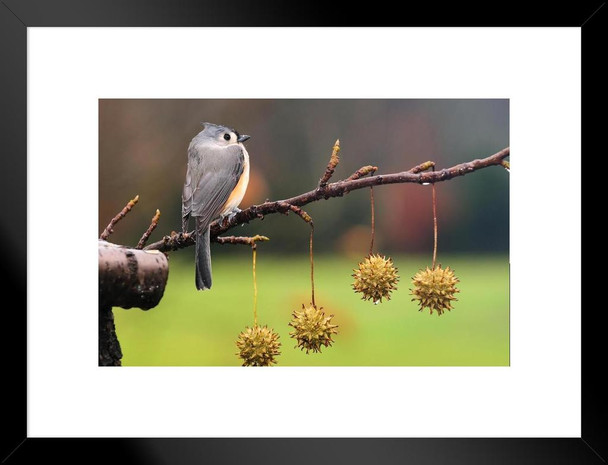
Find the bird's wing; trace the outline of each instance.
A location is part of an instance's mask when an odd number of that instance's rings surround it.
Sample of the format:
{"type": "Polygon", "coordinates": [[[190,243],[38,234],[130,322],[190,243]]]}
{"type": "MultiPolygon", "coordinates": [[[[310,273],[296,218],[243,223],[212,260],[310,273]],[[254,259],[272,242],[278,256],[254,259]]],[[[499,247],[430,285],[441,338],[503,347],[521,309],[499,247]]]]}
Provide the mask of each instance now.
{"type": "Polygon", "coordinates": [[[219,216],[221,211],[237,184],[244,170],[244,156],[242,148],[238,145],[232,145],[224,147],[192,146],[189,160],[189,168],[190,178],[187,177],[184,193],[192,199],[186,203],[186,209],[191,216],[199,217],[203,223],[208,224],[219,216]],[[198,170],[194,165],[198,159],[198,170]]]}
{"type": "Polygon", "coordinates": [[[188,222],[192,208],[192,178],[190,164],[188,162],[186,177],[182,193],[182,228],[183,232],[187,231],[188,222]]]}

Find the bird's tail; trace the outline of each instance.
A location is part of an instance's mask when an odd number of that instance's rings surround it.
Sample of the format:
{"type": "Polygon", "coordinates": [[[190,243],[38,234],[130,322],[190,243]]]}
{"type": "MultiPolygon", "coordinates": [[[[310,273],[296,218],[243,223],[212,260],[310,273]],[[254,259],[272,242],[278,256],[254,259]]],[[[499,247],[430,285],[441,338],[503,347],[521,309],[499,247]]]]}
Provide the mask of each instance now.
{"type": "Polygon", "coordinates": [[[210,250],[210,232],[209,225],[204,223],[198,218],[196,218],[196,244],[195,248],[196,266],[196,286],[198,290],[210,289],[212,284],[212,276],[210,250]]]}

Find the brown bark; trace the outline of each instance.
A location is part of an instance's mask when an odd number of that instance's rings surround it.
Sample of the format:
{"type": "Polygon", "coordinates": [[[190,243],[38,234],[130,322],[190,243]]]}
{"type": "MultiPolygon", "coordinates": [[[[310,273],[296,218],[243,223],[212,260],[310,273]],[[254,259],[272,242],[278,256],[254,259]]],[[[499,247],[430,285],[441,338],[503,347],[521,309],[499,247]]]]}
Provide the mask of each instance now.
{"type": "Polygon", "coordinates": [[[120,246],[100,240],[98,248],[99,262],[99,366],[117,366],[121,365],[122,352],[116,334],[112,307],[132,308],[136,307],[147,310],[157,305],[163,296],[168,276],[168,259],[163,253],[156,251],[144,251],[120,246]]]}
{"type": "Polygon", "coordinates": [[[169,270],[167,257],[162,252],[139,250],[120,246],[99,240],[99,301],[114,307],[130,308],[135,307],[147,310],[157,305],[163,296],[169,270]]]}
{"type": "Polygon", "coordinates": [[[121,366],[122,353],[120,345],[116,335],[112,307],[108,305],[103,305],[100,301],[99,314],[99,366],[121,366]]]}

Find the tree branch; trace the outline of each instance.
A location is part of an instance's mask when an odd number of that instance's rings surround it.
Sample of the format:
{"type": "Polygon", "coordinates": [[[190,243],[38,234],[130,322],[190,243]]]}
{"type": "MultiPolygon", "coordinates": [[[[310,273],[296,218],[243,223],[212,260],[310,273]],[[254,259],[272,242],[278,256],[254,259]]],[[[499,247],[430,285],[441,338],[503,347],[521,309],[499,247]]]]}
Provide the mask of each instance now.
{"type": "Polygon", "coordinates": [[[166,285],[169,268],[167,258],[164,254],[157,251],[144,251],[121,246],[100,240],[98,248],[99,260],[99,294],[100,308],[111,307],[131,308],[136,307],[146,310],[154,307],[161,301],[166,285]]]}
{"type": "Polygon", "coordinates": [[[318,186],[323,187],[327,185],[327,183],[332,176],[339,162],[339,157],[338,153],[340,148],[339,138],[335,143],[333,148],[331,156],[327,166],[325,172],[319,181],[318,186]]]}
{"type": "Polygon", "coordinates": [[[123,355],[121,349],[116,333],[114,321],[114,317],[111,305],[103,303],[100,299],[98,327],[99,335],[98,347],[99,345],[99,366],[120,366],[123,355]]]}
{"type": "MultiPolygon", "coordinates": [[[[347,179],[318,187],[311,191],[286,199],[278,201],[268,201],[259,205],[254,205],[234,215],[230,220],[216,221],[211,224],[211,237],[213,241],[221,234],[237,226],[269,214],[280,213],[286,213],[290,209],[285,205],[299,207],[319,200],[342,196],[354,190],[380,185],[407,183],[429,184],[446,181],[461,176],[492,166],[504,166],[503,159],[509,156],[510,152],[508,147],[488,157],[474,160],[441,170],[429,172],[424,172],[436,165],[432,162],[425,162],[407,171],[396,173],[366,177],[358,173],[363,170],[368,174],[373,171],[368,167],[363,167],[347,179]]],[[[195,244],[194,234],[175,233],[170,236],[165,236],[162,240],[149,245],[143,250],[158,250],[166,252],[187,247],[195,244]]]]}
{"type": "Polygon", "coordinates": [[[416,166],[408,171],[411,173],[416,174],[430,169],[435,167],[435,163],[431,161],[428,161],[416,166]]]}
{"type": "Polygon", "coordinates": [[[215,239],[217,243],[222,244],[231,244],[235,245],[237,244],[253,246],[258,242],[262,242],[271,240],[267,236],[256,235],[252,237],[237,236],[233,236],[217,237],[215,239]]]}
{"type": "Polygon", "coordinates": [[[135,249],[143,249],[149,238],[151,234],[157,226],[160,216],[160,210],[157,209],[155,214],[151,221],[150,225],[140,239],[135,249]]]}
{"type": "Polygon", "coordinates": [[[370,165],[368,165],[361,168],[354,173],[346,179],[346,181],[350,181],[358,179],[367,175],[375,173],[378,169],[378,167],[370,165]]]}
{"type": "Polygon", "coordinates": [[[136,205],[139,199],[139,195],[136,195],[136,197],[130,200],[127,204],[109,223],[101,234],[99,239],[106,241],[113,232],[114,227],[121,219],[125,217],[128,212],[136,205]]]}

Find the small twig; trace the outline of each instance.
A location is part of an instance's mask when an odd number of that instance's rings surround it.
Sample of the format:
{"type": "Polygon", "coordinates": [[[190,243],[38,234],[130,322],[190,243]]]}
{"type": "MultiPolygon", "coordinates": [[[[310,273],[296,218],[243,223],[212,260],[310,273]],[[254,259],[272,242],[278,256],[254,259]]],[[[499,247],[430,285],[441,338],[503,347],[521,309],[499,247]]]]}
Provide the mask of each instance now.
{"type": "Polygon", "coordinates": [[[158,250],[162,252],[167,252],[174,251],[195,245],[196,244],[194,231],[187,233],[172,231],[170,235],[165,235],[161,240],[145,246],[143,250],[158,250]]]}
{"type": "Polygon", "coordinates": [[[332,153],[324,174],[319,181],[318,186],[323,187],[327,185],[327,183],[334,173],[335,169],[338,164],[340,159],[338,153],[340,149],[340,142],[338,138],[333,147],[332,153]]]}
{"type": "Polygon", "coordinates": [[[139,195],[136,195],[134,199],[130,200],[127,204],[109,223],[101,234],[100,237],[101,240],[107,240],[110,235],[114,232],[113,229],[116,224],[128,213],[139,200],[139,195]]]}
{"type": "Polygon", "coordinates": [[[151,223],[146,231],[142,236],[137,244],[136,249],[143,249],[149,238],[151,234],[157,226],[160,216],[160,210],[157,209],[155,214],[151,221],[151,223]]]}
{"type": "Polygon", "coordinates": [[[313,226],[313,221],[309,214],[303,210],[299,207],[288,203],[283,201],[278,201],[277,203],[280,207],[279,211],[286,214],[288,210],[296,214],[306,222],[313,226]]]}
{"type": "Polygon", "coordinates": [[[378,169],[378,167],[376,166],[367,165],[359,169],[345,180],[346,181],[351,181],[359,179],[369,174],[374,174],[378,169]]]}
{"type": "Polygon", "coordinates": [[[235,244],[247,245],[251,246],[255,248],[256,246],[256,242],[263,241],[268,241],[270,240],[267,236],[255,235],[257,236],[250,237],[238,236],[234,236],[216,237],[215,241],[220,244],[230,244],[237,245],[235,244]]]}
{"type": "Polygon", "coordinates": [[[409,170],[410,173],[415,174],[428,170],[435,167],[435,162],[431,161],[427,161],[423,163],[416,166],[409,170]]]}

